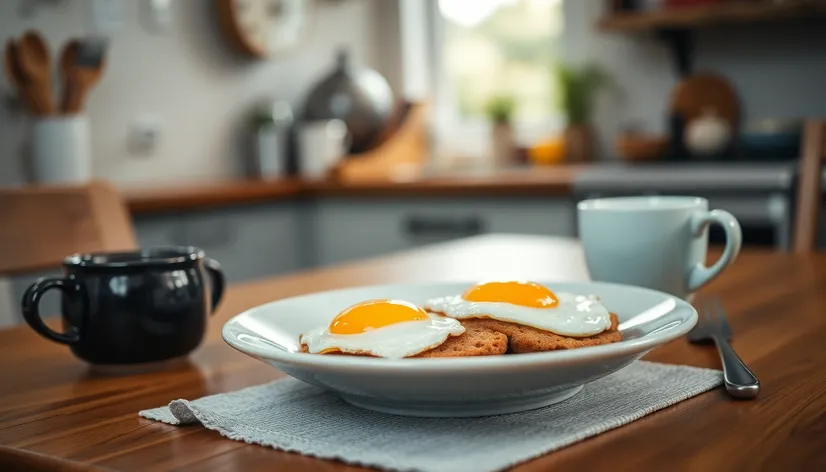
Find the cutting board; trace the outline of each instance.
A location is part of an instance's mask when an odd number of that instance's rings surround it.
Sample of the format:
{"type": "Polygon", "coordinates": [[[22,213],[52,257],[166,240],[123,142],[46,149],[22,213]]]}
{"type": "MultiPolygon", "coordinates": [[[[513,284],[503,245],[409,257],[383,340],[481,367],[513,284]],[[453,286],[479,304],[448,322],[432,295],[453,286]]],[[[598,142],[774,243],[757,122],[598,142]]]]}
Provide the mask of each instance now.
{"type": "Polygon", "coordinates": [[[670,106],[671,116],[678,115],[687,123],[703,115],[705,110],[712,109],[716,115],[728,121],[733,130],[737,128],[740,113],[738,97],[733,87],[724,77],[711,73],[701,73],[689,76],[678,83],[672,94],[670,106]]]}

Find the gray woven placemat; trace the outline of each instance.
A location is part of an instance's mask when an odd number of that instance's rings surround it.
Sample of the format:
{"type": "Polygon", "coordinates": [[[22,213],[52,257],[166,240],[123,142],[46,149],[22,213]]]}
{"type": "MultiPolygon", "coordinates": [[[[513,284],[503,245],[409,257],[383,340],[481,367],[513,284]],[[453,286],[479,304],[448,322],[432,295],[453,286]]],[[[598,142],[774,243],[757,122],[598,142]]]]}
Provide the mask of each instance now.
{"type": "Polygon", "coordinates": [[[142,417],[175,425],[198,423],[229,438],[321,458],[336,459],[348,463],[385,469],[441,472],[470,471],[496,471],[547,453],[636,420],[646,415],[716,387],[722,383],[721,372],[714,370],[639,361],[616,373],[585,386],[579,394],[561,403],[540,409],[514,414],[477,418],[410,418],[377,413],[350,406],[334,394],[293,379],[283,379],[262,385],[193,400],[174,400],[167,406],[139,412],[142,417]]]}

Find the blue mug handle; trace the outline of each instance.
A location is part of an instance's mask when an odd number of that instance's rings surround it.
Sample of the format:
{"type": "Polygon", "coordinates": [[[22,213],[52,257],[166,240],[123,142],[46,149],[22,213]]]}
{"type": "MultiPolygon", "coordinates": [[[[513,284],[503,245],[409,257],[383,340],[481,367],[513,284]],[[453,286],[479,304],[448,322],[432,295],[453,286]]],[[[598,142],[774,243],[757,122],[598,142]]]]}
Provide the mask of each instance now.
{"type": "Polygon", "coordinates": [[[724,229],[726,236],[726,244],[723,254],[711,267],[707,267],[701,262],[697,263],[690,271],[687,282],[689,294],[694,292],[715,278],[737,257],[742,245],[742,230],[736,218],[728,212],[721,210],[714,210],[706,212],[699,212],[692,217],[691,228],[694,235],[699,236],[709,226],[714,223],[718,224],[724,229]]]}

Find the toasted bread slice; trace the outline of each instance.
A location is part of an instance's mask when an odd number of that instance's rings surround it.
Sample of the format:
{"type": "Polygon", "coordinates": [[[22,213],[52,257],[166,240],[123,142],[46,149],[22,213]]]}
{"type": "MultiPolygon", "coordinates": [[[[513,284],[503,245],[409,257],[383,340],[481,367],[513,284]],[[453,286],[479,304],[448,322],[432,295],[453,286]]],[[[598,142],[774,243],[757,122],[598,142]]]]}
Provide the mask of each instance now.
{"type": "Polygon", "coordinates": [[[498,355],[505,354],[508,348],[508,339],[505,334],[481,327],[475,326],[470,327],[466,326],[466,330],[464,334],[447,339],[443,344],[413,357],[454,357],[498,355]]]}
{"type": "Polygon", "coordinates": [[[611,313],[611,327],[607,330],[594,336],[584,337],[575,337],[563,336],[531,327],[487,318],[479,318],[462,320],[462,324],[469,330],[473,328],[479,328],[491,330],[504,334],[508,339],[508,353],[521,353],[540,352],[563,349],[569,349],[613,343],[622,340],[622,335],[617,329],[619,321],[616,315],[611,313]]]}
{"type": "MultiPolygon", "coordinates": [[[[506,335],[492,330],[480,327],[468,327],[463,335],[449,337],[443,344],[411,357],[453,357],[498,355],[505,354],[508,348],[508,339],[506,335]]],[[[375,357],[367,353],[353,353],[331,352],[332,355],[349,355],[375,357]]],[[[301,352],[308,353],[307,346],[302,344],[301,352]]]]}

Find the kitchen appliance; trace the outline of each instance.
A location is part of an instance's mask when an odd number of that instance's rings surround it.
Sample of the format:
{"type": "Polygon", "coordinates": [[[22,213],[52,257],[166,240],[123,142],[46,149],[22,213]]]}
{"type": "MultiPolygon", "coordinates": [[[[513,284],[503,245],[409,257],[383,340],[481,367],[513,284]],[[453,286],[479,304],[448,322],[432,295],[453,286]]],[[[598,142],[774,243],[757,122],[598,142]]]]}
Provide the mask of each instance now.
{"type": "Polygon", "coordinates": [[[355,154],[366,152],[377,146],[383,137],[383,133],[392,120],[395,104],[392,90],[386,80],[376,71],[363,68],[358,68],[351,64],[347,50],[338,51],[336,66],[334,70],[311,88],[306,100],[301,118],[303,122],[322,121],[338,119],[345,123],[351,138],[349,153],[355,154]]]}

